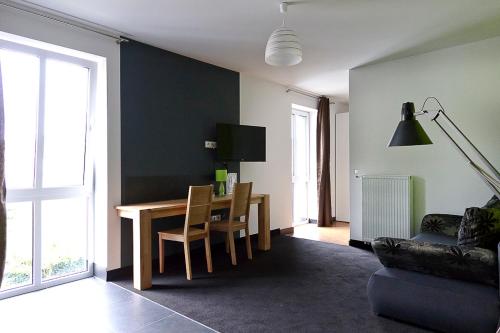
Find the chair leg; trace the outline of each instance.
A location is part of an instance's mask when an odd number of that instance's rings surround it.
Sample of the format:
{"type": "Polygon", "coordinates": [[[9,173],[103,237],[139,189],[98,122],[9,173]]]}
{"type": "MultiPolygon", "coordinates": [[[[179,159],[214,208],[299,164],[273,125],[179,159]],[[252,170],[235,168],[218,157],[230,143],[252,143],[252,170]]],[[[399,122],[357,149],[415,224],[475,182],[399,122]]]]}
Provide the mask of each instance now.
{"type": "Polygon", "coordinates": [[[159,240],[159,271],[161,274],[164,273],[164,242],[160,235],[159,240]]]}
{"type": "Polygon", "coordinates": [[[252,260],[252,253],[250,237],[248,225],[247,225],[245,229],[245,233],[246,247],[247,255],[248,259],[252,260]]]}
{"type": "Polygon", "coordinates": [[[229,243],[230,249],[231,259],[232,265],[237,265],[235,249],[234,234],[234,232],[230,230],[229,230],[227,234],[229,239],[229,243]]]}
{"type": "Polygon", "coordinates": [[[229,254],[230,251],[229,246],[229,233],[226,233],[225,240],[226,253],[229,254]]]}
{"type": "Polygon", "coordinates": [[[204,240],[205,244],[205,248],[207,265],[207,269],[209,273],[212,273],[213,271],[211,254],[210,239],[210,235],[208,232],[207,235],[205,239],[204,240]]]}
{"type": "Polygon", "coordinates": [[[184,242],[184,250],[185,258],[186,272],[187,280],[192,280],[191,262],[190,257],[190,245],[188,240],[186,239],[184,242]]]}

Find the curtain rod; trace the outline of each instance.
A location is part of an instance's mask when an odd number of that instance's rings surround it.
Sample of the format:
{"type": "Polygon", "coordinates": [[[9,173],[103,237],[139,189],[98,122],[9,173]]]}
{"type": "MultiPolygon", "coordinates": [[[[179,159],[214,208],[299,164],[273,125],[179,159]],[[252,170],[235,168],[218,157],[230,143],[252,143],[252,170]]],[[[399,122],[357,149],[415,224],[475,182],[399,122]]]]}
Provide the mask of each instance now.
{"type": "Polygon", "coordinates": [[[118,35],[114,34],[110,32],[106,32],[93,27],[91,26],[100,26],[106,28],[104,26],[66,14],[41,6],[24,1],[34,7],[42,8],[41,9],[33,8],[29,6],[20,4],[13,4],[15,3],[1,1],[0,5],[20,11],[45,18],[46,19],[81,29],[93,32],[110,38],[115,39],[118,44],[122,42],[128,42],[129,40],[118,35]],[[58,15],[49,12],[55,12],[67,16],[74,18],[75,19],[68,19],[58,15]]]}
{"type": "Polygon", "coordinates": [[[320,95],[307,91],[298,89],[291,87],[287,87],[286,91],[287,93],[292,92],[293,92],[304,95],[305,96],[313,98],[318,99],[321,97],[325,97],[329,98],[330,102],[330,104],[335,104],[335,103],[332,99],[331,101],[331,97],[320,95]]]}

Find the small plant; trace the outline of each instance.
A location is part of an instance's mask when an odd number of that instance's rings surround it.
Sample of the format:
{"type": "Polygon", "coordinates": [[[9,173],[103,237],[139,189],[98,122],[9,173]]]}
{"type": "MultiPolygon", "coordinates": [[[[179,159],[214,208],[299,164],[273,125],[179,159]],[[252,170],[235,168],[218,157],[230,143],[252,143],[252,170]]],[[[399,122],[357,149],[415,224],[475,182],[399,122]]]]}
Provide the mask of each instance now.
{"type": "Polygon", "coordinates": [[[86,269],[86,261],[81,257],[75,260],[71,258],[67,257],[61,257],[55,262],[51,263],[46,267],[42,268],[42,277],[43,279],[52,277],[65,275],[77,272],[80,272],[86,269]]]}
{"type": "MultiPolygon", "coordinates": [[[[7,262],[2,283],[1,289],[4,290],[30,284],[32,277],[32,261],[18,258],[14,258],[13,263],[7,262]]],[[[81,257],[77,259],[75,259],[68,257],[59,257],[42,269],[42,279],[48,279],[84,271],[87,269],[87,263],[85,259],[81,257]]]]}

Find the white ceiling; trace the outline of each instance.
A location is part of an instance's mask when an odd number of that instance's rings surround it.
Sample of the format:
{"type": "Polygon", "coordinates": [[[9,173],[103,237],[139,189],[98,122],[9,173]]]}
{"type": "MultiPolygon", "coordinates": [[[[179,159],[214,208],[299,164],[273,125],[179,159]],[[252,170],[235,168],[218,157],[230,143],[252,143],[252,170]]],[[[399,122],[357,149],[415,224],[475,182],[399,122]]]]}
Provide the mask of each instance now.
{"type": "Polygon", "coordinates": [[[339,100],[348,100],[348,70],[365,64],[419,53],[500,35],[500,0],[315,0],[289,1],[295,5],[288,7],[288,25],[295,30],[302,42],[304,59],[299,65],[288,68],[278,68],[267,65],[264,61],[264,53],[267,40],[272,31],[280,25],[279,0],[92,0],[78,1],[56,0],[32,0],[33,3],[118,30],[137,40],[216,65],[317,93],[333,96],[339,100]]]}

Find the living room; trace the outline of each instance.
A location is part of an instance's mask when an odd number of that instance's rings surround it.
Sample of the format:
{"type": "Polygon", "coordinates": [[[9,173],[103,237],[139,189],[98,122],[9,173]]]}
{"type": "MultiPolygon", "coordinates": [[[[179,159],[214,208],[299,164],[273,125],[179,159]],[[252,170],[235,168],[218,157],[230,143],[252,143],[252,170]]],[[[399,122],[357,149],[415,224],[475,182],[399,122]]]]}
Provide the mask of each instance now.
{"type": "Polygon", "coordinates": [[[0,331],[206,332],[276,332],[283,331],[320,332],[495,332],[500,314],[498,287],[499,204],[500,125],[500,3],[496,1],[298,1],[170,1],[0,1],[0,104],[5,152],[0,158],[4,192],[0,225],[0,331]],[[189,201],[200,186],[211,191],[204,227],[191,236],[189,201]],[[243,213],[236,214],[239,190],[245,191],[243,213]],[[228,186],[235,176],[237,186],[228,186]]]}

